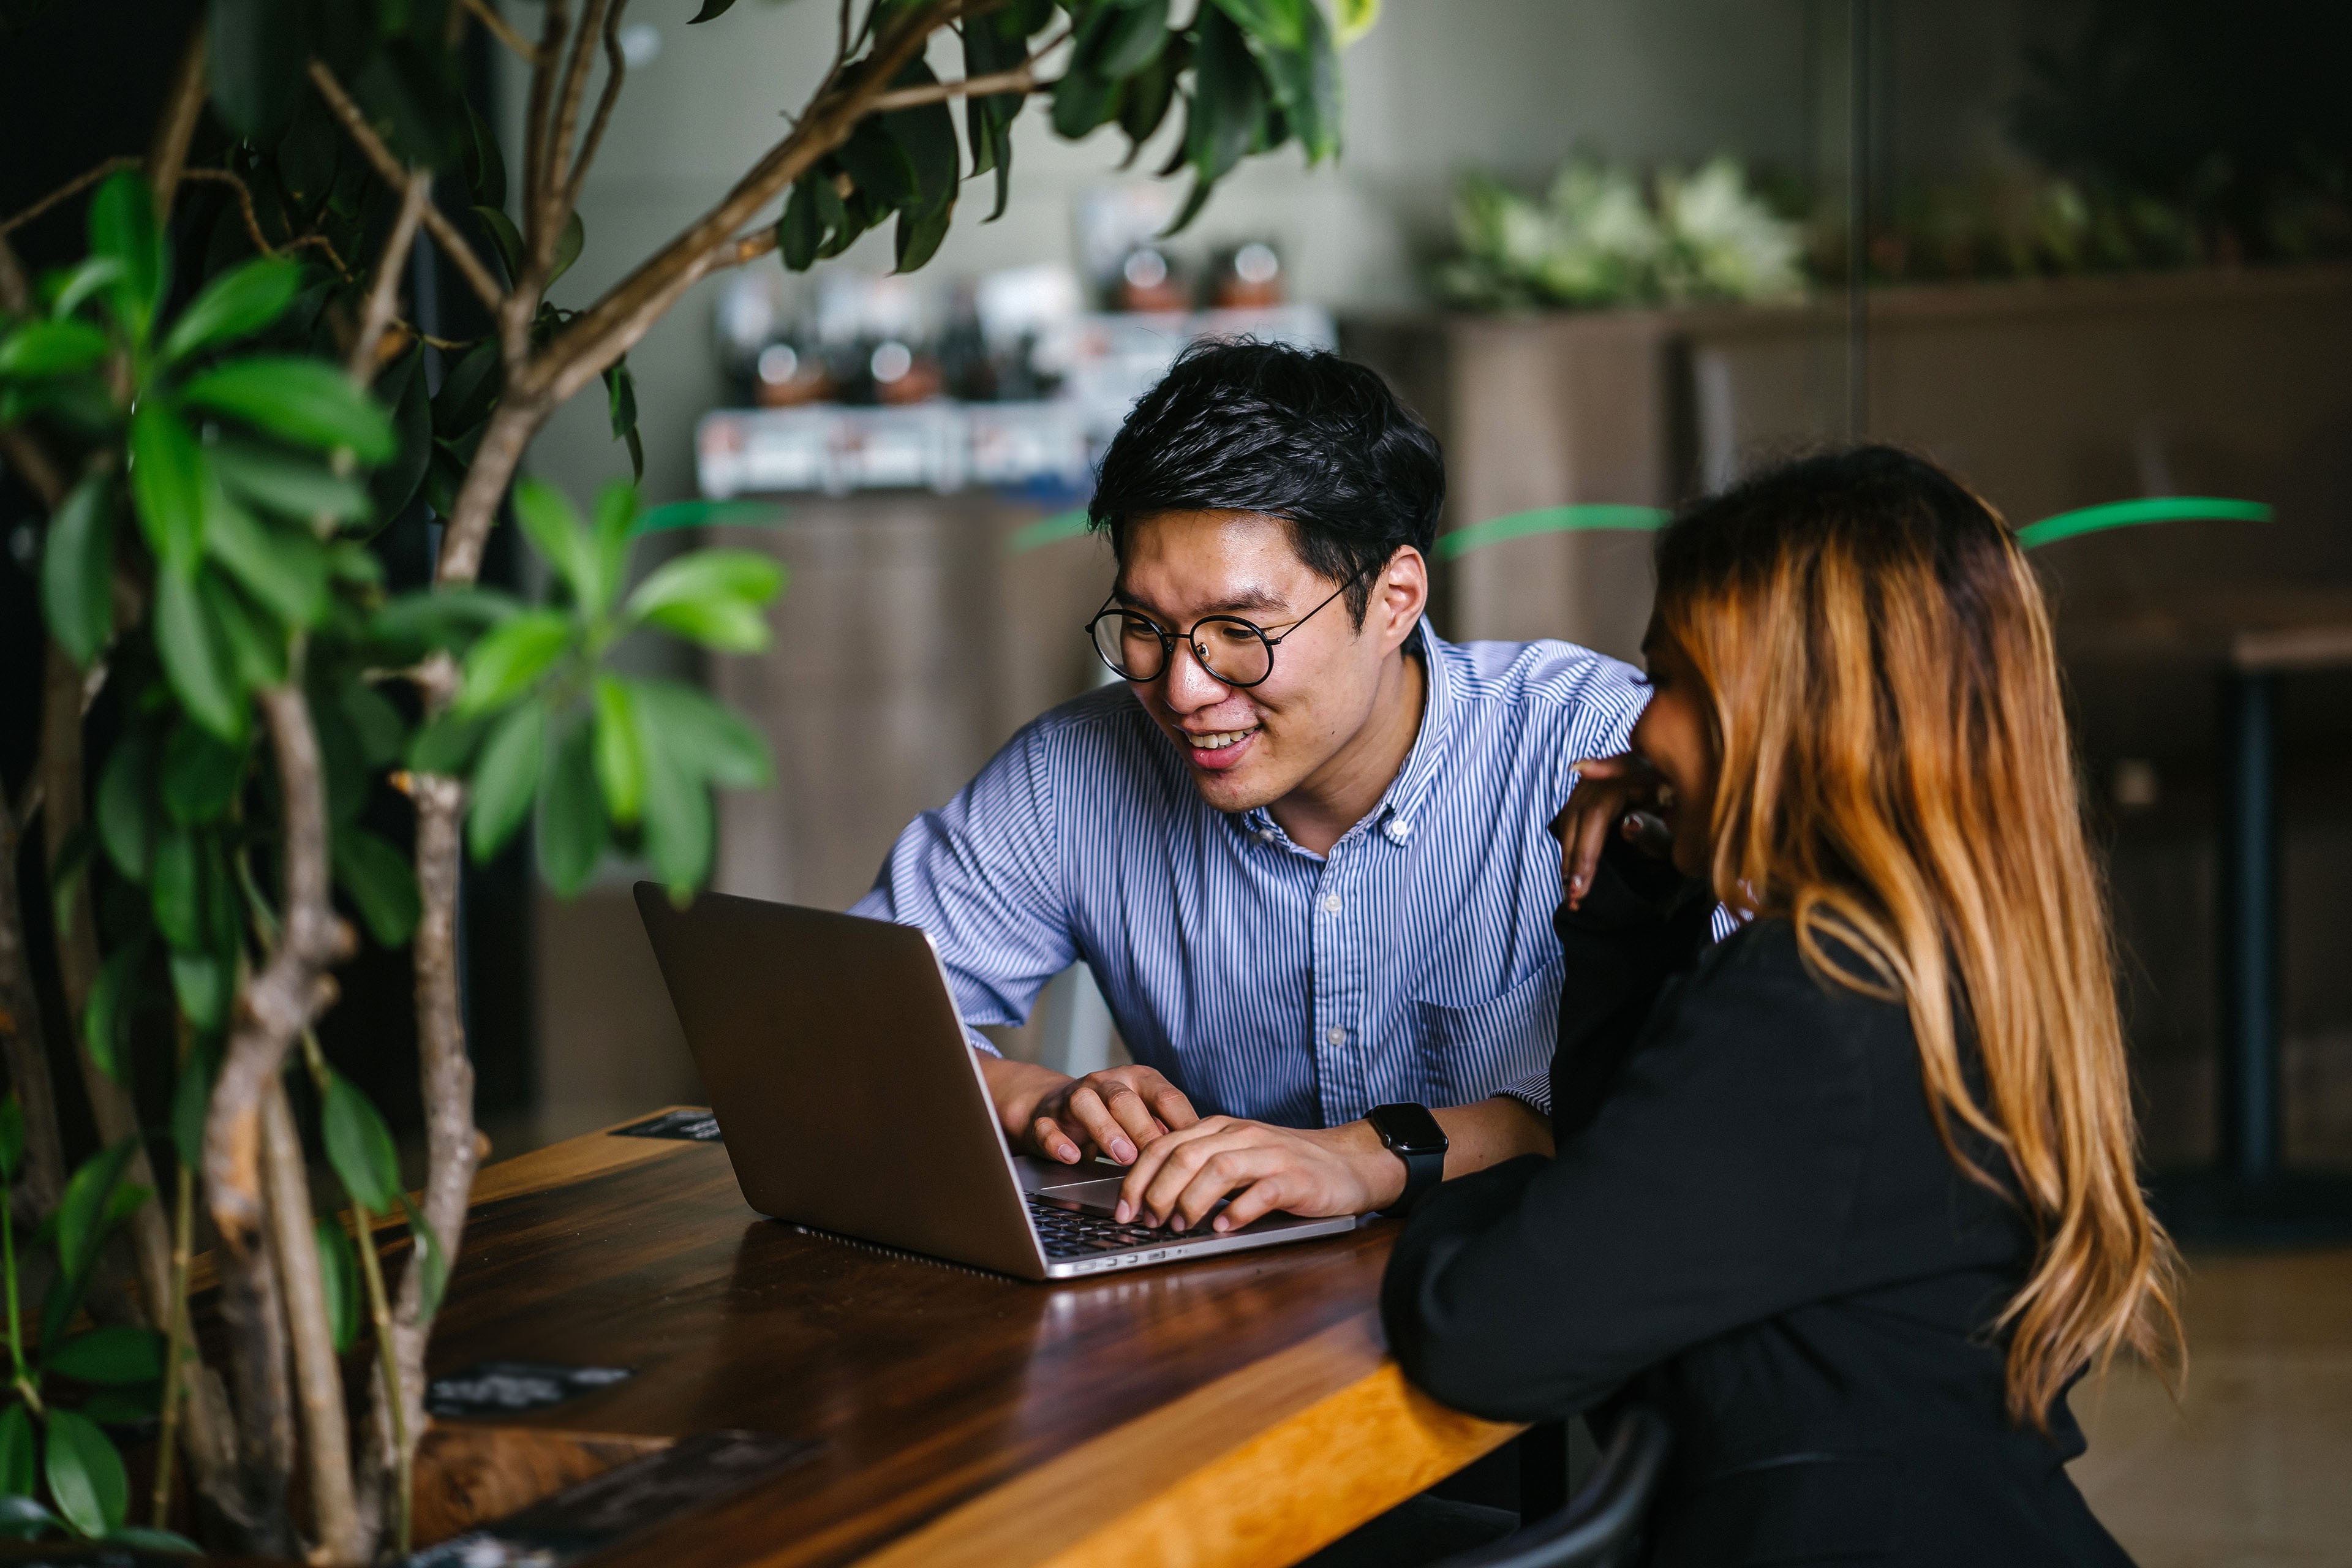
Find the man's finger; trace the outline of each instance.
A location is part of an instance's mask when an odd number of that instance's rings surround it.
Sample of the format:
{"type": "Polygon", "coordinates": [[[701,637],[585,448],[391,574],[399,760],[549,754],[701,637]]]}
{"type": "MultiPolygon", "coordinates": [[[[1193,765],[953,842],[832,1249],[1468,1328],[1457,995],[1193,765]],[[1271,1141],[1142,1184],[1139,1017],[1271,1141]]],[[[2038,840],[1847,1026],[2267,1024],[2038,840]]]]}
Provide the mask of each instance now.
{"type": "Polygon", "coordinates": [[[1151,1091],[1148,1097],[1150,1103],[1167,1131],[1176,1131],[1192,1126],[1201,1120],[1188,1098],[1174,1086],[1162,1080],[1161,1087],[1151,1091]]]}
{"type": "Polygon", "coordinates": [[[1114,1219],[1125,1225],[1143,1214],[1145,1193],[1168,1158],[1184,1139],[1199,1135],[1195,1130],[1188,1129],[1154,1141],[1141,1151],[1122,1183],[1119,1199],[1114,1209],[1114,1219]]]}
{"type": "Polygon", "coordinates": [[[1031,1128],[1032,1144],[1043,1154],[1065,1163],[1076,1164],[1082,1157],[1083,1151],[1062,1129],[1052,1117],[1039,1116],[1034,1121],[1031,1128]]]}
{"type": "Polygon", "coordinates": [[[1110,1114],[1138,1145],[1150,1142],[1157,1137],[1160,1128],[1142,1095],[1127,1083],[1120,1082],[1105,1086],[1104,1096],[1110,1114]]]}
{"type": "Polygon", "coordinates": [[[1173,1230],[1182,1232],[1205,1225],[1215,1206],[1241,1189],[1281,1173],[1287,1165],[1286,1152],[1264,1145],[1224,1149],[1206,1158],[1177,1202],[1171,1222],[1173,1230]]]}
{"type": "Polygon", "coordinates": [[[1245,1146],[1255,1136],[1255,1131],[1245,1126],[1223,1128],[1209,1134],[1187,1139],[1180,1133],[1162,1142],[1174,1145],[1143,1194],[1142,1207],[1146,1224],[1169,1223],[1178,1217],[1182,1200],[1208,1164],[1227,1152],[1245,1146]]]}
{"type": "Polygon", "coordinates": [[[1235,1194],[1223,1211],[1216,1215],[1212,1224],[1216,1232],[1224,1233],[1242,1228],[1278,1208],[1283,1196],[1283,1184],[1278,1175],[1258,1180],[1235,1194]]]}
{"type": "Polygon", "coordinates": [[[1066,1098],[1066,1115],[1079,1123],[1098,1149],[1118,1163],[1131,1163],[1136,1157],[1137,1149],[1093,1087],[1083,1082],[1066,1098]]]}

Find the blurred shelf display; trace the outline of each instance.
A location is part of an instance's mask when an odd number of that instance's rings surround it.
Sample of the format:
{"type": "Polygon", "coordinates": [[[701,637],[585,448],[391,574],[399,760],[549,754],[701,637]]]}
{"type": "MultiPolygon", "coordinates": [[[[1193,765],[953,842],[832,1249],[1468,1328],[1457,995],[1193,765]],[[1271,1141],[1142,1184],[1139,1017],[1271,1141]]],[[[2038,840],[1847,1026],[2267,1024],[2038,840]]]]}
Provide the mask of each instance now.
{"type": "MultiPolygon", "coordinates": [[[[748,290],[721,303],[721,333],[737,363],[748,364],[761,405],[708,413],[697,427],[697,478],[702,495],[719,500],[749,493],[926,489],[944,494],[971,485],[1079,489],[1130,407],[1192,342],[1239,338],[1332,349],[1338,334],[1328,311],[1308,305],[1160,312],[1078,313],[1075,279],[1066,269],[1037,268],[987,277],[971,290],[975,308],[965,331],[927,332],[911,289],[873,289],[826,312],[822,279],[816,328],[802,344],[780,333],[781,315],[748,290]],[[1031,395],[1001,399],[991,395],[1018,390],[1031,395]]],[[[1271,283],[1271,248],[1243,247],[1223,263],[1244,282],[1271,283]]],[[[907,281],[842,274],[858,287],[907,281]]]]}

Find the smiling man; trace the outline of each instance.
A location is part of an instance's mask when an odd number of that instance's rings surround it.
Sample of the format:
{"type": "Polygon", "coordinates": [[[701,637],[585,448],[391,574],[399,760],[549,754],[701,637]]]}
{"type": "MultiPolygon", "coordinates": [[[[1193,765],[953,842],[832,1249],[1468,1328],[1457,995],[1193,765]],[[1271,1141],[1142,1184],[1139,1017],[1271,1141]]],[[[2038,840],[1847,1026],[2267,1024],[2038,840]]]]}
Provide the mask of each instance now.
{"type": "Polygon", "coordinates": [[[1132,1165],[1120,1208],[1152,1224],[1238,1226],[1275,1207],[1312,1215],[1408,1207],[1431,1183],[1551,1145],[1546,1115],[1562,961],[1550,920],[1560,897],[1560,848],[1547,830],[1570,795],[1572,759],[1619,752],[1643,699],[1631,668],[1561,642],[1445,644],[1423,618],[1444,474],[1436,441],[1372,372],[1328,354],[1247,343],[1195,348],[1134,409],[1103,460],[1090,517],[1113,541],[1118,576],[1089,634],[1124,683],[1066,703],[1027,726],[950,804],[908,826],[857,912],[921,926],[935,939],[966,1026],[1019,1022],[1048,979],[1080,958],[1092,968],[1135,1064],[1076,1078],[1003,1058],[971,1034],[1003,1126],[1021,1148],[1071,1163],[1095,1150],[1132,1165]]]}

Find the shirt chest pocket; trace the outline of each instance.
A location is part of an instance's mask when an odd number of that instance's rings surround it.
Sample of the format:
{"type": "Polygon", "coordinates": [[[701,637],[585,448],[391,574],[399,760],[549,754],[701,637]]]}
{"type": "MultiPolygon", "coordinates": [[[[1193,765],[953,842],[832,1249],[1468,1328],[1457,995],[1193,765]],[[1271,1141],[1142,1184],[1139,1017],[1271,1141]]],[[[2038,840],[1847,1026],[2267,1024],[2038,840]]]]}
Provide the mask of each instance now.
{"type": "Polygon", "coordinates": [[[1426,1103],[1434,1106],[1458,1105],[1483,1099],[1527,1076],[1548,1068],[1556,1042],[1558,1006],[1565,963],[1557,958],[1499,995],[1465,1005],[1416,998],[1412,1009],[1422,1070],[1427,1088],[1426,1103]]]}

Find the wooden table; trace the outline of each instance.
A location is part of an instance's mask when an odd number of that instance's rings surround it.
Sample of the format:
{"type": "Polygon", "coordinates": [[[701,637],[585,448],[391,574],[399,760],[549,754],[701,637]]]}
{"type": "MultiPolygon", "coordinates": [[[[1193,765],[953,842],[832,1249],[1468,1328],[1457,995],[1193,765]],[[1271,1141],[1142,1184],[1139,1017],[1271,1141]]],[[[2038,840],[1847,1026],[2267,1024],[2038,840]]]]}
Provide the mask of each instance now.
{"type": "MultiPolygon", "coordinates": [[[[594,1133],[486,1169],[431,1353],[436,1376],[492,1358],[634,1367],[630,1380],[502,1425],[609,1454],[698,1432],[739,1428],[822,1441],[813,1458],[599,1561],[617,1568],[809,1564],[1284,1564],[1496,1447],[1518,1429],[1446,1411],[1410,1388],[1386,1356],[1373,1303],[1394,1225],[1379,1223],[1346,1236],[1066,1285],[1024,1284],[803,1234],[748,1209],[720,1146],[594,1133]]],[[[446,1460],[491,1434],[450,1420],[433,1436],[446,1460]]]]}

